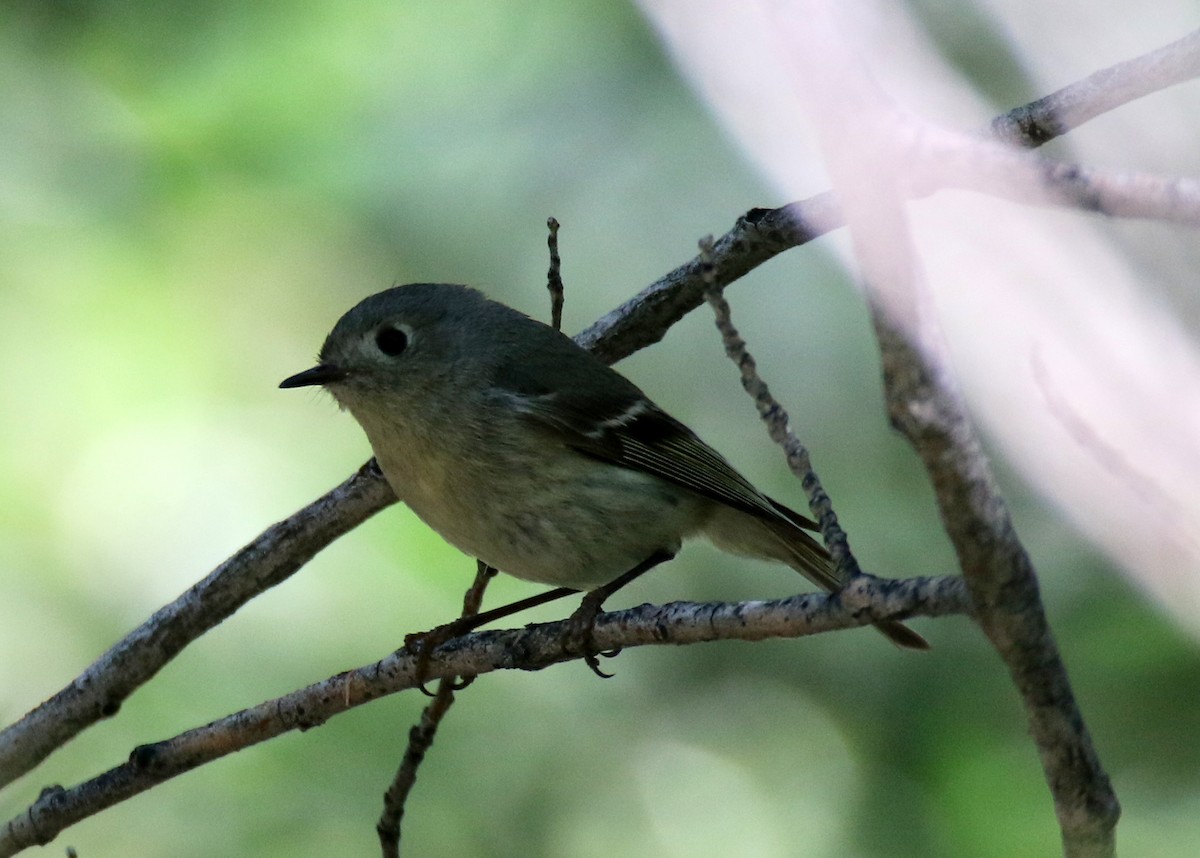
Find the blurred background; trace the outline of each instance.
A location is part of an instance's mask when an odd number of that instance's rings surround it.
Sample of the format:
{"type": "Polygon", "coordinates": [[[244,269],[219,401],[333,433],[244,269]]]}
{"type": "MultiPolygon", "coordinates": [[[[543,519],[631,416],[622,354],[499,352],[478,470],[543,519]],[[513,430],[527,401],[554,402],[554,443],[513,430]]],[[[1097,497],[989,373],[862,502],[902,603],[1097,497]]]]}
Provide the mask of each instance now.
{"type": "MultiPolygon", "coordinates": [[[[370,454],[359,428],[319,391],[277,391],[278,380],[308,366],[332,322],[359,298],[398,282],[465,281],[539,318],[547,318],[545,218],[560,219],[568,333],[576,331],[694,253],[698,236],[725,231],[745,209],[790,201],[754,168],[762,154],[738,147],[678,69],[637,7],[605,0],[510,2],[128,2],[78,1],[0,6],[0,507],[0,715],[7,724],[60,688],[119,638],[263,529],[343,479],[370,454]]],[[[1019,701],[1000,663],[966,619],[914,622],[935,646],[927,657],[896,651],[865,630],[796,641],[630,650],[610,664],[617,677],[604,683],[578,664],[484,677],[461,696],[426,761],[404,822],[406,855],[1040,856],[1058,852],[1057,823],[1019,701]]],[[[50,783],[74,784],[124,760],[129,750],[376,658],[456,613],[474,566],[397,506],[338,541],[293,578],[194,644],[122,707],[0,795],[0,815],[12,817],[50,783]]],[[[989,434],[1018,529],[1042,575],[1044,597],[1085,715],[1125,810],[1118,840],[1127,854],[1194,856],[1200,830],[1200,650],[1186,623],[1084,537],[989,434]]],[[[896,578],[955,569],[917,460],[886,426],[869,320],[831,239],[783,255],[729,290],[736,321],[812,456],[867,569],[896,578]]],[[[425,698],[400,694],[202,768],[67,830],[50,849],[74,845],[82,855],[374,855],[379,804],[425,698]]],[[[902,5],[907,21],[974,92],[975,107],[936,118],[965,129],[1099,68],[1183,35],[1197,7],[1168,1],[1145,32],[1088,3],[1090,38],[1076,35],[1077,15],[1023,2],[913,3],[902,5]]],[[[768,491],[795,506],[804,497],[759,423],[704,309],[619,367],[768,491]]],[[[698,545],[622,595],[623,602],[774,597],[799,589],[788,570],[735,560],[698,545]]],[[[1182,293],[1194,232],[1114,224],[1108,245],[1158,290],[1150,299],[1196,322],[1182,293]]],[[[1195,155],[1112,134],[1106,164],[1195,174],[1195,155]]],[[[1144,124],[1144,139],[1159,140],[1184,122],[1165,100],[1144,124]]],[[[501,579],[488,592],[493,604],[530,594],[532,585],[501,579]]],[[[807,195],[825,188],[815,163],[807,195]]]]}

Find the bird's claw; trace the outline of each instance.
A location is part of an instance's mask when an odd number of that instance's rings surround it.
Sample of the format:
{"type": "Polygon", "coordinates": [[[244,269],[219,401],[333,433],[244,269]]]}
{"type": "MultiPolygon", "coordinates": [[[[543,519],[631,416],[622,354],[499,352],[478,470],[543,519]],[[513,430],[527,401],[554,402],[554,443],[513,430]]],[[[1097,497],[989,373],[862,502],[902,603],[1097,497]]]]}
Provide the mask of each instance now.
{"type": "Polygon", "coordinates": [[[621,652],[619,648],[606,651],[598,651],[595,646],[593,635],[595,622],[603,602],[603,594],[591,593],[586,594],[578,609],[568,618],[566,631],[563,637],[564,648],[580,652],[586,665],[597,676],[604,679],[611,678],[615,675],[600,669],[598,656],[609,658],[614,657],[621,652]]]}
{"type": "MultiPolygon", "coordinates": [[[[405,636],[405,648],[415,655],[414,680],[418,689],[427,697],[435,697],[435,693],[429,691],[426,685],[429,679],[428,672],[433,653],[439,647],[460,634],[460,624],[452,621],[425,632],[412,633],[405,636]]],[[[465,688],[475,679],[472,675],[468,677],[457,678],[450,688],[455,691],[465,688]]]]}

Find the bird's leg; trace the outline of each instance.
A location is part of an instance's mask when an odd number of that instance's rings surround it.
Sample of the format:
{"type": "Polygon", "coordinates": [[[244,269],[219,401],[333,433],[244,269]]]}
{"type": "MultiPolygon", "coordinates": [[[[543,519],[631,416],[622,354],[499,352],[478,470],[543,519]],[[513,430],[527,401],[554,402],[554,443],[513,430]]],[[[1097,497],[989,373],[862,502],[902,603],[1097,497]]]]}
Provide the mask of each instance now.
{"type": "Polygon", "coordinates": [[[446,642],[476,629],[485,624],[558,599],[580,591],[570,588],[560,587],[483,612],[459,618],[428,631],[409,634],[405,638],[405,646],[417,656],[415,676],[419,686],[428,695],[424,688],[429,664],[433,651],[446,642]]]}
{"type": "Polygon", "coordinates": [[[594,645],[593,634],[595,621],[605,600],[622,588],[656,566],[673,558],[674,552],[657,551],[645,560],[607,584],[586,593],[580,605],[567,621],[567,630],[562,638],[564,646],[581,651],[588,667],[600,678],[609,678],[613,675],[599,669],[598,654],[608,657],[615,656],[620,650],[597,653],[594,645]]]}
{"type": "MultiPolygon", "coordinates": [[[[581,591],[572,588],[560,587],[476,614],[465,616],[427,631],[409,634],[405,638],[405,646],[417,656],[415,675],[419,686],[424,690],[429,663],[434,651],[448,641],[472,631],[488,623],[581,591]]],[[[654,554],[611,582],[585,594],[580,606],[568,620],[568,630],[564,636],[564,644],[584,650],[586,663],[598,676],[609,677],[597,667],[599,663],[591,642],[592,628],[604,601],[620,589],[654,567],[674,557],[673,552],[661,551],[654,554]]],[[[616,651],[601,654],[608,656],[615,655],[616,651]]]]}

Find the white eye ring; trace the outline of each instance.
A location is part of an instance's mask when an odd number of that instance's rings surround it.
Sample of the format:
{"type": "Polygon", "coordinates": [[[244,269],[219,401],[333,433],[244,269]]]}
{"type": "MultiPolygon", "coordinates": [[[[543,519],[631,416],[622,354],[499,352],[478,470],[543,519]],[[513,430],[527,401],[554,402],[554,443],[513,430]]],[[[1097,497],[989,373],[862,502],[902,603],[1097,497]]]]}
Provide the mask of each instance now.
{"type": "Polygon", "coordinates": [[[390,357],[398,357],[408,349],[413,340],[412,330],[409,326],[401,323],[389,322],[382,325],[375,331],[374,340],[376,347],[384,354],[390,357]]]}

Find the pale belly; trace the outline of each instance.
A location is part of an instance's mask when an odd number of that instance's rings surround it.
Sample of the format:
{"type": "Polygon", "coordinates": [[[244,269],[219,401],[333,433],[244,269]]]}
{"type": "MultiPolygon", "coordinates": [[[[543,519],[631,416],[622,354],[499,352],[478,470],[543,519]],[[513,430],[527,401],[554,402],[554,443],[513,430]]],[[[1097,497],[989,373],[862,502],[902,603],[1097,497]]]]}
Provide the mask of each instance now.
{"type": "Polygon", "coordinates": [[[609,582],[657,552],[677,553],[682,539],[700,530],[709,514],[710,502],[650,475],[582,458],[565,460],[550,469],[540,453],[527,467],[498,473],[484,465],[466,470],[461,462],[443,463],[449,467],[435,467],[427,459],[417,468],[410,457],[390,462],[381,457],[380,465],[396,493],[424,521],[452,545],[506,573],[530,581],[587,590],[609,582]]]}

